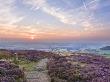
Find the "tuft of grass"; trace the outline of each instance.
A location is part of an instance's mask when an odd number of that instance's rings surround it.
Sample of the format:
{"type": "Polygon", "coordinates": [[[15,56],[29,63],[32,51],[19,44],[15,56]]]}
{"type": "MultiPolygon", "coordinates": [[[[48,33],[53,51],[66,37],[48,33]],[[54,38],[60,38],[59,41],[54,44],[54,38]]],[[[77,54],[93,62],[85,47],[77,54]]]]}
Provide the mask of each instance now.
{"type": "Polygon", "coordinates": [[[19,60],[19,64],[18,62],[19,67],[25,71],[30,71],[34,70],[37,63],[37,62],[25,60],[26,59],[22,60],[19,60]]]}

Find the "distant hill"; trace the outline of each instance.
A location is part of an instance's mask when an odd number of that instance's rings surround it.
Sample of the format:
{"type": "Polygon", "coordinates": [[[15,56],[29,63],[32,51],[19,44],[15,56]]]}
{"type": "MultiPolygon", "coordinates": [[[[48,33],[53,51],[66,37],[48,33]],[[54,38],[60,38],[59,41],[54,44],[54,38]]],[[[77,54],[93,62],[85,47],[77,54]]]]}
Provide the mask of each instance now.
{"type": "Polygon", "coordinates": [[[103,50],[110,50],[110,46],[106,46],[99,49],[103,50]]]}

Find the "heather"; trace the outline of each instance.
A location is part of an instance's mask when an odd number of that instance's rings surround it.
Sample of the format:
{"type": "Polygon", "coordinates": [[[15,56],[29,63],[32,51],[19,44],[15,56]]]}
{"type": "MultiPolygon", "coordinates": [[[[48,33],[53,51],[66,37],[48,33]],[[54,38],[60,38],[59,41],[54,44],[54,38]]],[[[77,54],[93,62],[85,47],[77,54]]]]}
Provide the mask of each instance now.
{"type": "Polygon", "coordinates": [[[19,66],[18,66],[14,64],[9,63],[11,62],[0,61],[0,82],[25,82],[25,79],[23,70],[20,69],[19,66]]]}
{"type": "Polygon", "coordinates": [[[73,54],[72,52],[66,53],[62,53],[58,52],[57,54],[53,52],[40,51],[34,50],[6,50],[2,49],[1,51],[0,49],[0,82],[110,82],[110,58],[105,56],[102,56],[98,54],[82,53],[74,52],[73,54]]]}
{"type": "Polygon", "coordinates": [[[73,55],[69,56],[62,56],[64,57],[60,56],[52,57],[48,63],[48,68],[49,72],[48,72],[51,78],[52,78],[52,82],[110,82],[110,59],[108,58],[104,58],[106,57],[90,54],[76,54],[74,53],[73,55]]]}

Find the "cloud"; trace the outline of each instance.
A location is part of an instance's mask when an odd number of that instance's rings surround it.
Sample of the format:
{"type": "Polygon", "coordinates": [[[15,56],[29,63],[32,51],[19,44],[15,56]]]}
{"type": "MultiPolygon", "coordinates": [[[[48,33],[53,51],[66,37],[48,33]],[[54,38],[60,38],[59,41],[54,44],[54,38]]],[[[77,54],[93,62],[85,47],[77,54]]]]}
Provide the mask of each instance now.
{"type": "Polygon", "coordinates": [[[14,24],[22,20],[24,18],[20,16],[17,16],[15,13],[17,12],[14,12],[15,5],[14,4],[15,0],[0,0],[0,24],[14,24]]]}
{"type": "Polygon", "coordinates": [[[59,21],[65,24],[73,25],[77,25],[77,24],[83,27],[83,25],[84,27],[83,22],[87,22],[91,24],[92,24],[92,21],[94,21],[94,14],[92,13],[91,12],[92,9],[96,7],[99,1],[99,0],[90,1],[90,2],[86,4],[84,1],[84,4],[78,8],[71,9],[65,10],[66,9],[61,9],[61,8],[50,5],[47,0],[24,0],[24,4],[25,3],[32,6],[31,9],[35,10],[39,9],[46,13],[47,13],[52,16],[56,17],[59,21]],[[86,5],[88,6],[86,7],[90,7],[90,10],[88,9],[85,10],[86,5]]]}
{"type": "Polygon", "coordinates": [[[76,24],[76,22],[71,19],[67,18],[70,16],[69,13],[67,13],[61,9],[59,8],[53,7],[55,6],[50,6],[47,2],[47,0],[24,0],[25,3],[32,6],[31,9],[35,10],[40,9],[45,12],[49,14],[50,15],[54,16],[55,17],[60,21],[64,23],[71,24],[76,24]]]}
{"type": "Polygon", "coordinates": [[[36,10],[42,7],[42,5],[43,7],[46,2],[46,0],[24,0],[24,3],[31,5],[32,5],[32,9],[36,10]]]}

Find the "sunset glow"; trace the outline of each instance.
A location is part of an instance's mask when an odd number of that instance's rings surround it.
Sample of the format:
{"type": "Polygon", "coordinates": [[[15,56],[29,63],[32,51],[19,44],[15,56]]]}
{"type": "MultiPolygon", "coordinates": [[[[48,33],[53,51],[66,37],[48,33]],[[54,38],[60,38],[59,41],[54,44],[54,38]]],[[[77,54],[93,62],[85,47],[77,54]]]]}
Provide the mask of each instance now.
{"type": "Polygon", "coordinates": [[[32,40],[36,39],[35,38],[33,35],[29,38],[32,40]]]}

